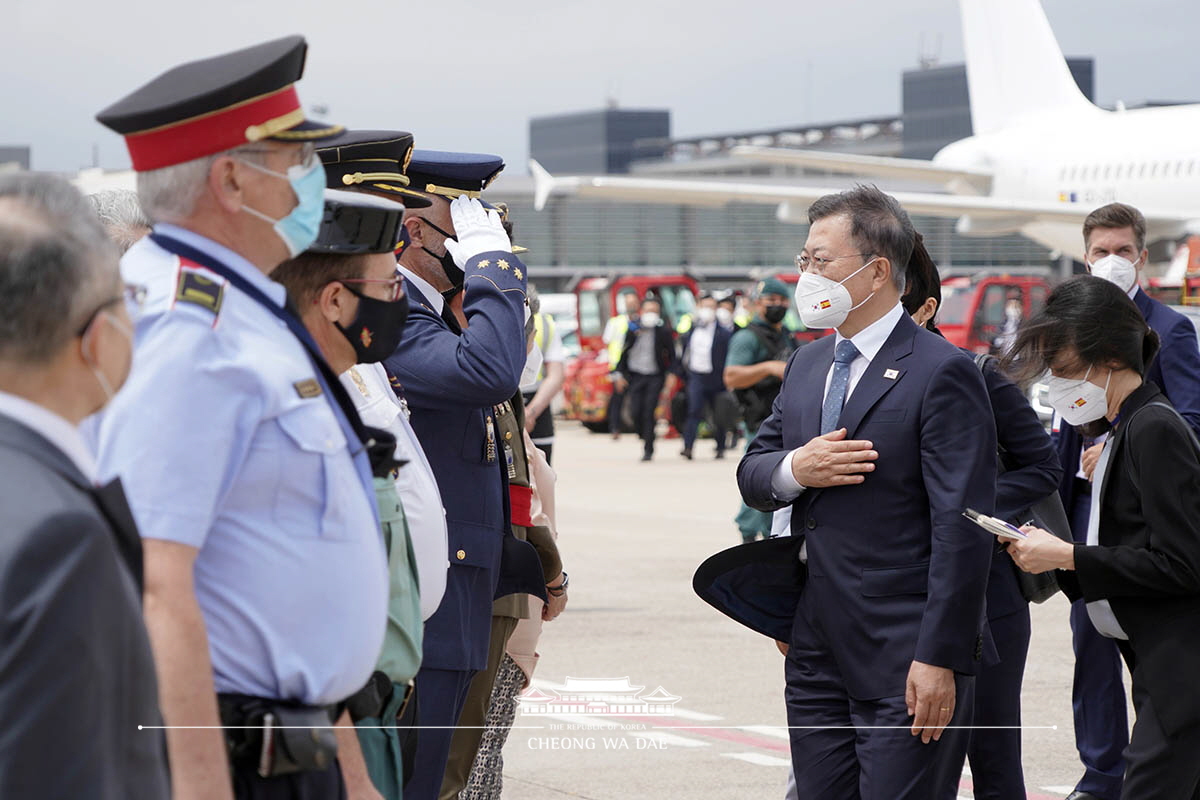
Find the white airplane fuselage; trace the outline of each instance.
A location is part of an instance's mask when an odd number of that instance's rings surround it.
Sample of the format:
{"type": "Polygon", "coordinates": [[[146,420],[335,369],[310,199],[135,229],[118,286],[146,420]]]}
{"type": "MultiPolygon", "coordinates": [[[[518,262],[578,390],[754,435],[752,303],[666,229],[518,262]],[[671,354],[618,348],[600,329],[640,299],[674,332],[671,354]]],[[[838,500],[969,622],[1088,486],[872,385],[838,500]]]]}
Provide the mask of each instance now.
{"type": "MultiPolygon", "coordinates": [[[[1200,178],[1200,124],[1200,104],[1112,111],[1096,108],[1038,115],[1034,118],[1014,121],[998,132],[961,139],[943,148],[932,159],[938,166],[985,169],[992,173],[991,198],[1070,205],[1089,210],[1117,200],[1150,212],[1154,209],[1194,209],[1200,219],[1197,188],[1200,178]]],[[[1081,231],[1078,225],[1037,222],[972,228],[968,218],[958,226],[962,233],[992,234],[1018,230],[1036,241],[1080,260],[1084,257],[1081,231]]],[[[1187,232],[1181,226],[1150,231],[1159,237],[1180,236],[1187,232]]],[[[956,193],[979,194],[971,187],[965,184],[950,186],[956,193]]]]}

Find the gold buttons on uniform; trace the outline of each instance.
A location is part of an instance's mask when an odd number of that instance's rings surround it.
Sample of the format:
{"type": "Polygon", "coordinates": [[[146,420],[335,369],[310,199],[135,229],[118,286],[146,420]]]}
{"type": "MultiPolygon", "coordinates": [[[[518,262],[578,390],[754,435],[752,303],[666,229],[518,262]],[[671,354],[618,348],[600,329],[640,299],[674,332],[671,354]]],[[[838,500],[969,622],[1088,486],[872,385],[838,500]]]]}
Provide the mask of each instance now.
{"type": "Polygon", "coordinates": [[[505,439],[507,440],[511,440],[513,435],[512,431],[507,431],[505,434],[505,439]]]}
{"type": "Polygon", "coordinates": [[[465,550],[459,549],[456,554],[457,560],[464,560],[466,555],[465,550]]]}

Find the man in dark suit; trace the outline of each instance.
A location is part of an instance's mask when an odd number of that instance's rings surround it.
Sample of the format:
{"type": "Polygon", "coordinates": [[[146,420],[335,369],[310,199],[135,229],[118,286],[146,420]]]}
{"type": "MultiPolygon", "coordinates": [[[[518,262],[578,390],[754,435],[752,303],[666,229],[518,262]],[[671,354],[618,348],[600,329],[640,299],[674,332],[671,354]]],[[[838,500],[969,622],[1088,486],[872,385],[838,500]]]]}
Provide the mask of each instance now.
{"type": "Polygon", "coordinates": [[[170,794],[163,732],[138,728],[161,725],[153,658],[141,614],[142,561],[139,535],[118,481],[97,488],[95,463],[76,426],[86,417],[102,408],[126,379],[131,361],[133,336],[114,249],[84,198],[64,181],[45,175],[16,173],[0,179],[0,353],[0,505],[0,642],[0,797],[167,798],[170,794]]]}
{"type": "MultiPolygon", "coordinates": [[[[680,357],[676,364],[676,373],[685,380],[687,403],[687,418],[682,433],[684,441],[683,458],[693,459],[693,448],[699,425],[706,407],[711,407],[718,396],[725,391],[723,372],[733,330],[718,323],[716,314],[717,302],[711,294],[704,294],[698,299],[693,325],[680,339],[680,357]]],[[[726,446],[726,431],[722,425],[720,415],[714,413],[716,452],[716,459],[723,459],[726,446]]]]}
{"type": "MultiPolygon", "coordinates": [[[[1129,295],[1162,342],[1159,354],[1146,370],[1146,380],[1158,386],[1192,429],[1200,433],[1200,351],[1194,326],[1188,318],[1147,295],[1139,286],[1139,277],[1149,255],[1145,247],[1146,221],[1138,209],[1116,202],[1093,211],[1084,222],[1083,233],[1089,271],[1114,283],[1129,295]]],[[[1115,800],[1120,796],[1125,766],[1123,752],[1130,739],[1120,654],[1114,640],[1098,635],[1082,602],[1074,602],[1070,614],[1076,660],[1073,688],[1073,698],[1076,744],[1085,771],[1069,800],[1115,800]]],[[[1091,476],[1104,445],[1103,437],[1086,440],[1077,430],[1056,420],[1053,433],[1064,470],[1060,491],[1077,542],[1085,541],[1092,494],[1091,476]]]]}
{"type": "Polygon", "coordinates": [[[649,296],[642,301],[639,318],[629,323],[620,359],[615,369],[614,389],[626,393],[637,432],[643,443],[642,461],[650,461],[653,457],[655,437],[655,410],[666,379],[670,374],[675,358],[674,343],[670,329],[662,322],[660,302],[649,296]]]}
{"type": "MultiPolygon", "coordinates": [[[[805,536],[800,558],[807,560],[807,578],[794,613],[786,662],[786,698],[798,792],[801,797],[954,798],[964,758],[973,706],[973,677],[985,654],[984,595],[992,548],[990,538],[961,515],[969,507],[990,513],[994,505],[996,434],[984,381],[971,359],[941,338],[917,327],[899,303],[915,233],[907,215],[895,200],[872,187],[861,187],[819,199],[809,210],[810,232],[798,264],[803,272],[796,291],[797,308],[807,327],[836,327],[837,333],[800,350],[790,359],[778,398],[738,468],[738,484],[748,505],[768,512],[792,504],[792,534],[805,536]]],[[[775,544],[770,541],[741,546],[755,549],[775,544]]]]}
{"type": "Polygon", "coordinates": [[[515,540],[508,526],[508,495],[504,445],[497,432],[494,407],[515,395],[526,360],[524,325],[526,277],[524,265],[514,256],[498,215],[468,197],[479,192],[504,165],[499,157],[417,150],[407,174],[433,200],[431,207],[407,211],[404,223],[412,242],[399,254],[410,310],[401,345],[384,363],[396,389],[412,409],[411,422],[436,477],[447,514],[449,568],[443,601],[425,625],[422,664],[415,683],[420,724],[414,773],[405,788],[405,797],[428,800],[438,797],[454,731],[474,674],[487,667],[494,598],[518,591],[542,595],[545,591],[538,557],[529,544],[515,540]],[[468,328],[463,329],[443,296],[461,289],[468,328]]]}

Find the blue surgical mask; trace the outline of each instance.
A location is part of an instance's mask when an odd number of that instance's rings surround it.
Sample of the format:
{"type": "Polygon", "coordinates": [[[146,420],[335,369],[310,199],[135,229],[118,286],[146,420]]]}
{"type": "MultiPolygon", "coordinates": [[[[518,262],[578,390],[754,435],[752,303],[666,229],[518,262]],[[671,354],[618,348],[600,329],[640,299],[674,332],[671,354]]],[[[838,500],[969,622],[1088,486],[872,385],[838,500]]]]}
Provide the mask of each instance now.
{"type": "Polygon", "coordinates": [[[316,241],[324,211],[325,170],[320,160],[314,157],[311,165],[298,164],[290,166],[286,174],[276,172],[249,160],[241,159],[245,164],[265,173],[288,181],[298,200],[297,205],[283,218],[276,220],[244,204],[243,210],[271,224],[293,258],[303,252],[316,241]]]}

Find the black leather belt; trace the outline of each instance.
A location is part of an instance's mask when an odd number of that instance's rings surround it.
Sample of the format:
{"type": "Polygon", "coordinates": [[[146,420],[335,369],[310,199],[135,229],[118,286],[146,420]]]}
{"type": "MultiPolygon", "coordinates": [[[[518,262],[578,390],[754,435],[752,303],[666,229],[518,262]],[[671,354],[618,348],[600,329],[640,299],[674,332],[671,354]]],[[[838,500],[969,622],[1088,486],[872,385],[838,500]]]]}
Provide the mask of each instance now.
{"type": "Polygon", "coordinates": [[[251,766],[263,778],[305,771],[325,771],[336,761],[337,749],[333,725],[341,714],[342,705],[308,706],[297,703],[237,694],[218,694],[218,705],[231,763],[236,766],[251,766]]]}

